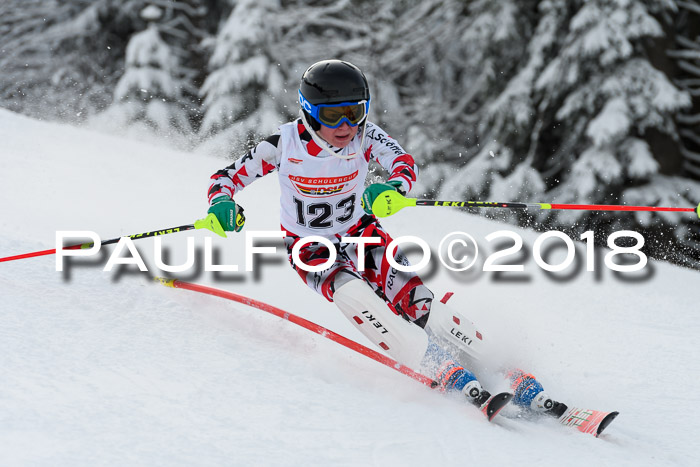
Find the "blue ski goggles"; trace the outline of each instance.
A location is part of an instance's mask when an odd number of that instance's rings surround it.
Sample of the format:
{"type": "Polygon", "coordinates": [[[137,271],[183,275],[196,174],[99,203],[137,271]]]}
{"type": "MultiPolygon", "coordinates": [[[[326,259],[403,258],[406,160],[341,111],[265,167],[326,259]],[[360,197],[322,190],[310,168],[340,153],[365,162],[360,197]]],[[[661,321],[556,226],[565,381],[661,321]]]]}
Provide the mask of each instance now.
{"type": "Polygon", "coordinates": [[[364,121],[368,113],[370,103],[369,99],[356,102],[348,102],[336,104],[324,104],[314,105],[304,98],[304,97],[299,89],[299,101],[304,110],[310,114],[315,119],[323,125],[330,128],[336,128],[346,122],[351,126],[356,126],[364,121]]]}

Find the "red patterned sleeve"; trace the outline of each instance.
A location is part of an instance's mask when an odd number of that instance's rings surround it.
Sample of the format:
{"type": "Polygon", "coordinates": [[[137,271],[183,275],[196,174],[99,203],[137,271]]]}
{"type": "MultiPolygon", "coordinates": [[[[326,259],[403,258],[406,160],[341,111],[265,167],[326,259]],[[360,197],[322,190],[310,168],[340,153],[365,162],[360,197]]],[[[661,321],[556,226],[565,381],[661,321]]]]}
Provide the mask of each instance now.
{"type": "Polygon", "coordinates": [[[413,157],[409,154],[400,146],[398,142],[389,136],[378,126],[368,121],[365,145],[369,150],[372,159],[376,160],[381,166],[390,172],[388,180],[391,181],[397,180],[401,182],[404,190],[407,194],[412,189],[413,185],[417,178],[418,168],[413,157]]]}
{"type": "Polygon", "coordinates": [[[275,134],[262,141],[246,154],[227,167],[218,171],[211,176],[211,183],[208,192],[209,204],[214,199],[224,195],[232,198],[235,194],[259,178],[279,168],[281,151],[280,147],[280,134],[275,134]]]}

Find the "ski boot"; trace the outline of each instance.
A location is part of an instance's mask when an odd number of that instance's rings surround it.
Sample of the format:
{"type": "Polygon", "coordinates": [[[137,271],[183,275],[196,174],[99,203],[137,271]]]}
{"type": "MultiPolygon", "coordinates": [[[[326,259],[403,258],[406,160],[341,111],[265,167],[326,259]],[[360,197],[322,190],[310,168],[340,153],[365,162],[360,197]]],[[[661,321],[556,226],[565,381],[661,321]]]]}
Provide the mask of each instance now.
{"type": "Polygon", "coordinates": [[[477,407],[490,421],[506,406],[513,396],[509,393],[503,393],[493,396],[481,386],[474,374],[452,361],[449,361],[442,365],[439,371],[436,379],[442,391],[461,391],[465,396],[468,402],[477,407]]]}
{"type": "Polygon", "coordinates": [[[469,402],[478,407],[490,422],[511,400],[514,394],[506,392],[500,393],[492,396],[487,390],[483,389],[478,381],[474,380],[466,385],[462,390],[469,402]]]}
{"type": "Polygon", "coordinates": [[[511,388],[514,394],[513,401],[514,404],[529,410],[537,414],[541,414],[551,416],[557,418],[561,417],[568,408],[565,404],[555,401],[544,391],[542,386],[535,378],[532,374],[527,374],[519,370],[513,370],[508,375],[511,382],[511,388]]]}
{"type": "Polygon", "coordinates": [[[519,370],[513,370],[509,375],[514,396],[513,400],[515,404],[525,408],[532,414],[555,417],[561,425],[573,427],[582,432],[591,434],[598,437],[602,432],[618,415],[618,411],[608,412],[570,407],[563,403],[555,401],[544,392],[541,384],[530,374],[526,374],[519,370]]]}

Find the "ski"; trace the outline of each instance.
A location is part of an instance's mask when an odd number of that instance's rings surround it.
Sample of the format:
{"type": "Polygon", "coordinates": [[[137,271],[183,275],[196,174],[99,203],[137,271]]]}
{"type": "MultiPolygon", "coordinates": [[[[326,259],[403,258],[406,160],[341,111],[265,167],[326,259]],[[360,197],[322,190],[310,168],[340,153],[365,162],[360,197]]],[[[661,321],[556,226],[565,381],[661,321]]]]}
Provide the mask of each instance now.
{"type": "Polygon", "coordinates": [[[610,412],[587,409],[575,408],[577,407],[568,408],[565,404],[559,403],[555,403],[555,408],[545,412],[538,412],[525,408],[520,407],[516,413],[506,411],[500,414],[506,418],[516,420],[533,421],[547,419],[555,419],[560,424],[564,426],[574,428],[583,433],[591,434],[598,437],[620,413],[616,411],[610,412]]]}
{"type": "Polygon", "coordinates": [[[566,409],[562,415],[558,419],[559,423],[566,426],[575,428],[584,433],[592,434],[597,438],[619,414],[617,411],[609,412],[571,407],[566,409]]]}
{"type": "Polygon", "coordinates": [[[516,402],[529,417],[524,418],[532,418],[544,416],[554,418],[561,424],[565,426],[573,427],[584,433],[592,434],[598,437],[605,429],[619,414],[618,412],[607,412],[568,406],[567,404],[555,401],[549,397],[535,377],[518,369],[512,369],[507,376],[511,383],[511,388],[516,396],[516,402]]]}
{"type": "Polygon", "coordinates": [[[513,397],[513,394],[507,392],[503,392],[495,395],[489,398],[486,403],[483,404],[481,408],[482,413],[487,417],[488,421],[492,421],[495,416],[510,402],[513,397]]]}

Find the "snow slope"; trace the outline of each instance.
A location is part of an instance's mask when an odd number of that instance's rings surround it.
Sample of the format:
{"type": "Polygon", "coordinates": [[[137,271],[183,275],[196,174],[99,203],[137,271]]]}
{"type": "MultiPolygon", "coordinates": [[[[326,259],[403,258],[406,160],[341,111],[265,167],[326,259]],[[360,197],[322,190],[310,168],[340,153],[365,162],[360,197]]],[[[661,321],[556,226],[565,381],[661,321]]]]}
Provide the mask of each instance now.
{"type": "MultiPolygon", "coordinates": [[[[456,292],[450,303],[465,310],[481,328],[497,362],[519,365],[536,374],[554,397],[579,406],[622,412],[600,440],[546,422],[534,423],[500,418],[490,425],[472,408],[428,389],[406,377],[308,331],[254,309],[212,297],[158,286],[148,278],[155,274],[152,238],[135,242],[151,271],[147,275],[130,266],[103,273],[106,258],[76,260],[64,275],[56,271],[53,255],[0,264],[0,466],[38,465],[480,465],[692,465],[698,450],[700,360],[695,342],[700,326],[696,318],[698,273],[653,261],[635,283],[616,276],[598,264],[596,274],[573,268],[563,272],[571,279],[558,282],[540,272],[529,253],[538,235],[451,209],[408,209],[382,222],[394,236],[416,235],[435,245],[452,230],[469,232],[488,250],[487,234],[504,229],[518,231],[528,249],[524,273],[457,275],[438,265],[423,275],[438,297],[450,290],[456,292]]],[[[56,230],[92,230],[107,238],[190,223],[205,214],[208,176],[227,162],[30,119],[0,109],[0,257],[53,247],[56,230]]],[[[278,249],[251,273],[183,273],[177,277],[222,288],[279,306],[367,345],[371,345],[332,306],[304,286],[288,266],[279,241],[271,241],[278,249]]],[[[276,175],[263,178],[237,198],[248,215],[246,230],[279,230],[276,175]]],[[[233,235],[228,239],[213,239],[220,263],[244,265],[244,235],[233,235]]],[[[182,263],[188,235],[201,247],[207,233],[196,231],[161,237],[172,265],[182,263]]],[[[489,372],[484,379],[495,389],[503,389],[505,383],[489,372]]],[[[583,245],[577,245],[577,257],[583,257],[583,245]]]]}

